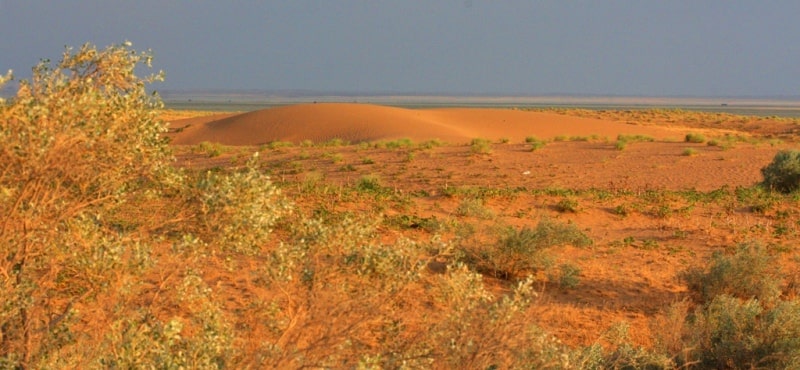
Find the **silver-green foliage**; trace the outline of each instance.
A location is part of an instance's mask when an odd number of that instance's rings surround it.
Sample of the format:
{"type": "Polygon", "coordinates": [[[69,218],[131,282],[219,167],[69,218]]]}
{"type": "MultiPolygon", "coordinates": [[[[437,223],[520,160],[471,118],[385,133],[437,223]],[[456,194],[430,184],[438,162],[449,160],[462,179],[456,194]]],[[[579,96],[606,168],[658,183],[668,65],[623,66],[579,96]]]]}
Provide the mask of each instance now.
{"type": "Polygon", "coordinates": [[[209,245],[215,248],[246,253],[255,253],[267,240],[276,221],[282,216],[290,212],[290,206],[284,200],[268,176],[258,168],[258,153],[256,152],[243,170],[227,174],[209,171],[202,176],[194,187],[195,195],[200,205],[200,216],[205,227],[209,245]]]}
{"type": "Polygon", "coordinates": [[[800,186],[800,151],[796,150],[781,150],[775,156],[772,162],[761,170],[764,179],[762,184],[767,188],[776,190],[781,192],[788,193],[797,190],[800,186]]]}
{"type": "Polygon", "coordinates": [[[145,85],[162,77],[157,75],[141,79],[133,71],[140,65],[150,66],[151,54],[134,52],[126,42],[100,50],[86,44],[78,50],[67,49],[58,63],[42,62],[35,67],[30,81],[21,81],[16,95],[0,106],[0,256],[0,270],[5,272],[0,280],[0,358],[12,366],[29,367],[43,366],[74,339],[69,333],[69,325],[80,319],[73,307],[112,286],[123,275],[137,275],[148,265],[148,241],[118,229],[108,221],[132,194],[148,192],[152,194],[181,180],[170,168],[171,154],[162,134],[167,128],[155,115],[160,101],[146,92],[145,85]]]}

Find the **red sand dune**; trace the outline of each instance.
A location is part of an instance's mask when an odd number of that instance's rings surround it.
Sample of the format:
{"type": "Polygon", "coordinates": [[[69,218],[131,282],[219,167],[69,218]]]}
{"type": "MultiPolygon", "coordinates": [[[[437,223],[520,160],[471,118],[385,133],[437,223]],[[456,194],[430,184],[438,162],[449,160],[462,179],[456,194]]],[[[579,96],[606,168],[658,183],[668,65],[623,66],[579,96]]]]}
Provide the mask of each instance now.
{"type": "Polygon", "coordinates": [[[668,137],[672,132],[662,128],[632,125],[596,119],[565,116],[556,113],[523,111],[510,109],[465,108],[409,109],[366,104],[324,103],[292,105],[233,115],[229,114],[178,120],[171,123],[174,132],[172,140],[174,144],[195,144],[206,141],[230,145],[257,145],[274,141],[299,142],[305,140],[322,142],[337,138],[351,142],[390,140],[404,138],[415,140],[437,139],[451,143],[462,143],[478,137],[493,139],[508,138],[514,140],[521,140],[531,135],[543,138],[551,138],[558,135],[599,135],[613,138],[620,134],[645,134],[657,137],[668,137]]]}

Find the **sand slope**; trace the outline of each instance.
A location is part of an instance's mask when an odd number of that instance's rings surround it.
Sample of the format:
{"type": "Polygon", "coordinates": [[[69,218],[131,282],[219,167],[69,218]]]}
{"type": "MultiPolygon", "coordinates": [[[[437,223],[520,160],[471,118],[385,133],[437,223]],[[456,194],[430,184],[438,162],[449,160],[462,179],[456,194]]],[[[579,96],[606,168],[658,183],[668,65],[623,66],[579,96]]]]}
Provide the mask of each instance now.
{"type": "Polygon", "coordinates": [[[233,115],[220,115],[178,120],[171,123],[173,131],[172,142],[179,145],[200,143],[205,141],[231,145],[257,145],[274,141],[285,141],[298,142],[305,140],[321,142],[337,138],[352,142],[374,141],[407,138],[414,140],[438,139],[452,143],[466,142],[477,137],[492,139],[508,138],[516,141],[532,135],[542,138],[550,138],[557,135],[596,135],[614,137],[619,133],[632,134],[644,134],[660,137],[668,136],[672,132],[662,128],[632,125],[589,118],[573,117],[547,112],[534,112],[506,109],[462,108],[411,109],[365,104],[332,103],[303,104],[280,107],[233,115]]]}

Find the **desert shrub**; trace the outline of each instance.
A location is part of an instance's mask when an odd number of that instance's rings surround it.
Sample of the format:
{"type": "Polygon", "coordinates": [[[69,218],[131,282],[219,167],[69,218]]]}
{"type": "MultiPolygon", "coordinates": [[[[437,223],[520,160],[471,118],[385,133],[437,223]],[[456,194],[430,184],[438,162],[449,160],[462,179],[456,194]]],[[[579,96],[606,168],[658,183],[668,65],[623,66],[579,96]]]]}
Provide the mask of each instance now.
{"type": "Polygon", "coordinates": [[[757,299],[744,300],[724,294],[716,296],[707,304],[697,309],[689,319],[688,325],[691,338],[688,346],[689,350],[683,362],[699,362],[702,367],[711,368],[797,368],[800,363],[800,304],[796,301],[779,301],[775,306],[767,308],[757,299]]]}
{"type": "Polygon", "coordinates": [[[768,254],[767,250],[759,244],[741,244],[733,255],[726,255],[722,253],[715,253],[707,270],[701,269],[691,269],[683,275],[691,291],[695,293],[700,303],[709,302],[719,295],[726,295],[745,300],[750,299],[756,299],[762,302],[775,302],[780,295],[781,273],[776,267],[775,258],[768,254]]]}
{"type": "Polygon", "coordinates": [[[685,156],[694,156],[698,154],[698,152],[696,149],[692,148],[686,148],[682,151],[682,155],[685,156]]]}
{"type": "Polygon", "coordinates": [[[656,140],[652,136],[639,134],[632,135],[626,134],[620,134],[617,138],[618,141],[633,142],[652,142],[656,140]]]}
{"type": "Polygon", "coordinates": [[[349,145],[349,141],[344,140],[340,138],[334,138],[320,144],[321,145],[325,147],[336,147],[345,146],[349,145]]]}
{"type": "Polygon", "coordinates": [[[124,317],[112,324],[114,328],[103,341],[103,354],[97,361],[102,368],[225,368],[235,357],[236,350],[233,345],[233,331],[231,325],[224,318],[222,307],[212,299],[212,291],[194,271],[187,271],[186,276],[178,285],[174,293],[175,303],[185,307],[193,307],[186,317],[174,317],[165,322],[158,319],[150,312],[143,308],[129,316],[124,317]],[[182,335],[185,326],[190,326],[199,332],[190,338],[182,335]]]}
{"type": "Polygon", "coordinates": [[[462,217],[475,217],[485,219],[490,219],[494,217],[494,213],[489,209],[485,205],[484,201],[479,198],[466,198],[461,201],[455,210],[455,214],[462,217]]]}
{"type": "Polygon", "coordinates": [[[35,67],[30,81],[21,80],[16,95],[0,108],[0,199],[0,270],[9,273],[0,283],[0,357],[11,367],[40,367],[52,356],[72,343],[71,326],[82,319],[73,308],[107,290],[124,276],[138,275],[147,265],[149,243],[139,235],[112,225],[108,222],[125,201],[135,196],[153,195],[180,182],[180,177],[170,168],[171,154],[161,134],[167,130],[165,124],[158,120],[154,110],[161,103],[144,90],[147,83],[160,79],[160,74],[141,79],[134,74],[137,65],[150,65],[150,54],[133,52],[127,43],[100,50],[86,44],[78,50],[67,49],[58,63],[42,62],[35,67]]]}
{"type": "Polygon", "coordinates": [[[588,350],[593,350],[597,353],[589,358],[594,360],[584,368],[621,369],[674,369],[675,365],[672,359],[656,351],[651,350],[631,344],[629,333],[629,325],[625,322],[621,322],[613,325],[604,333],[603,338],[609,345],[609,350],[606,354],[601,350],[597,344],[589,347],[588,350]]]}
{"type": "Polygon", "coordinates": [[[472,153],[477,154],[490,154],[492,151],[491,141],[489,139],[481,138],[473,138],[470,143],[470,149],[472,153]]]}
{"type": "Polygon", "coordinates": [[[764,187],[786,193],[792,192],[796,190],[800,187],[800,151],[796,150],[782,150],[777,153],[770,164],[760,170],[764,178],[762,183],[764,187]]]}
{"type": "Polygon", "coordinates": [[[548,143],[544,140],[538,138],[534,136],[529,136],[525,138],[525,142],[531,145],[531,151],[535,151],[544,147],[548,143]]]}
{"type": "MultiPolygon", "coordinates": [[[[483,270],[503,278],[516,278],[548,269],[552,266],[552,259],[548,251],[551,247],[569,244],[580,247],[591,245],[593,241],[572,224],[564,224],[548,219],[542,219],[535,228],[524,227],[519,229],[509,227],[502,230],[494,248],[475,251],[465,251],[469,261],[475,264],[479,271],[483,270]]],[[[578,271],[566,271],[566,275],[574,275],[567,280],[577,275],[578,271]]]]}
{"type": "Polygon", "coordinates": [[[219,157],[223,152],[223,146],[218,143],[213,143],[205,141],[198,144],[192,148],[192,152],[199,154],[204,154],[210,158],[219,157]]]}
{"type": "Polygon", "coordinates": [[[272,141],[267,144],[266,147],[272,150],[280,149],[281,148],[290,147],[294,146],[294,143],[286,141],[282,141],[276,140],[277,141],[272,141]]]}
{"type": "Polygon", "coordinates": [[[442,141],[438,139],[432,139],[421,143],[417,146],[421,149],[431,149],[437,147],[439,147],[443,145],[442,141]]]}
{"type": "Polygon", "coordinates": [[[689,133],[685,135],[684,141],[688,143],[702,143],[706,141],[706,137],[701,134],[695,133],[689,133]]]}
{"type": "Polygon", "coordinates": [[[559,212],[564,213],[577,213],[579,210],[579,206],[578,201],[574,198],[567,197],[562,199],[555,205],[555,209],[559,212]]]}
{"type": "Polygon", "coordinates": [[[382,146],[384,146],[388,149],[410,148],[414,144],[412,140],[408,138],[403,138],[399,139],[382,143],[382,146]]]}
{"type": "Polygon", "coordinates": [[[573,289],[577,287],[580,283],[580,277],[581,269],[573,264],[566,263],[559,266],[558,271],[551,280],[557,282],[561,288],[569,289],[573,289]]]}
{"type": "Polygon", "coordinates": [[[621,134],[617,136],[617,141],[615,144],[615,148],[618,150],[624,150],[629,143],[642,142],[652,142],[656,140],[652,136],[637,134],[635,135],[621,134]]]}
{"type": "Polygon", "coordinates": [[[581,368],[581,354],[570,350],[555,338],[527,322],[525,312],[536,294],[533,290],[533,279],[521,280],[508,295],[496,299],[485,287],[480,275],[462,265],[449,266],[447,273],[437,279],[433,289],[440,305],[445,306],[447,315],[433,323],[427,335],[420,339],[425,347],[430,348],[429,356],[434,360],[431,367],[488,369],[505,368],[549,368],[558,369],[581,368]]]}
{"type": "Polygon", "coordinates": [[[763,214],[775,207],[780,199],[779,195],[762,187],[756,186],[754,187],[737,187],[734,192],[738,202],[744,204],[751,212],[763,214]]]}
{"type": "Polygon", "coordinates": [[[364,192],[379,193],[383,191],[383,188],[381,180],[379,176],[374,174],[372,175],[365,175],[360,177],[355,187],[360,191],[364,192]]]}
{"type": "Polygon", "coordinates": [[[256,152],[243,169],[229,174],[211,171],[207,171],[188,189],[191,196],[190,202],[199,206],[198,213],[202,220],[200,231],[208,244],[221,250],[228,250],[251,254],[257,252],[267,240],[276,221],[290,210],[290,206],[284,202],[279,190],[272,184],[270,178],[258,168],[258,152],[256,152]]]}

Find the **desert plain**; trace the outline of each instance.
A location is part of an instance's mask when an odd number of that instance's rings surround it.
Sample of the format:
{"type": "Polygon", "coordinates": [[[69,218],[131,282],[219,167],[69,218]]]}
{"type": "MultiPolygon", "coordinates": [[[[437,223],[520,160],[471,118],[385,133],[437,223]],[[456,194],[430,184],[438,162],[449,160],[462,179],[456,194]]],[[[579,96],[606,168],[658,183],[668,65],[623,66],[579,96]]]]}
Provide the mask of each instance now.
{"type": "MultiPolygon", "coordinates": [[[[424,257],[429,275],[443,274],[461,253],[490,254],[501,230],[533,228],[543,219],[574,226],[592,241],[587,245],[564,244],[549,248],[546,267],[515,271],[475,264],[493,295],[504,296],[526,275],[533,276],[536,295],[525,318],[570,346],[609,345],[609,330],[624,325],[632,343],[648,348],[668,344],[670,335],[682,329],[666,314],[673,305],[692,300],[684,275],[691,268],[704,268],[714,253],[731,253],[742,243],[759,243],[776,254],[788,277],[784,290],[796,292],[800,208],[793,196],[776,195],[755,186],[762,181],[761,171],[779,151],[797,146],[797,119],[664,109],[600,110],[574,109],[449,108],[410,109],[367,104],[309,103],[238,113],[167,111],[162,116],[171,123],[169,135],[179,166],[194,170],[237,168],[258,151],[262,168],[300,212],[311,215],[363,215],[379,220],[373,238],[389,245],[402,238],[448,244],[424,257]]],[[[430,315],[436,304],[422,301],[408,305],[407,317],[430,315]]],[[[223,270],[217,281],[237,282],[236,295],[251,288],[245,279],[223,270]]]]}

